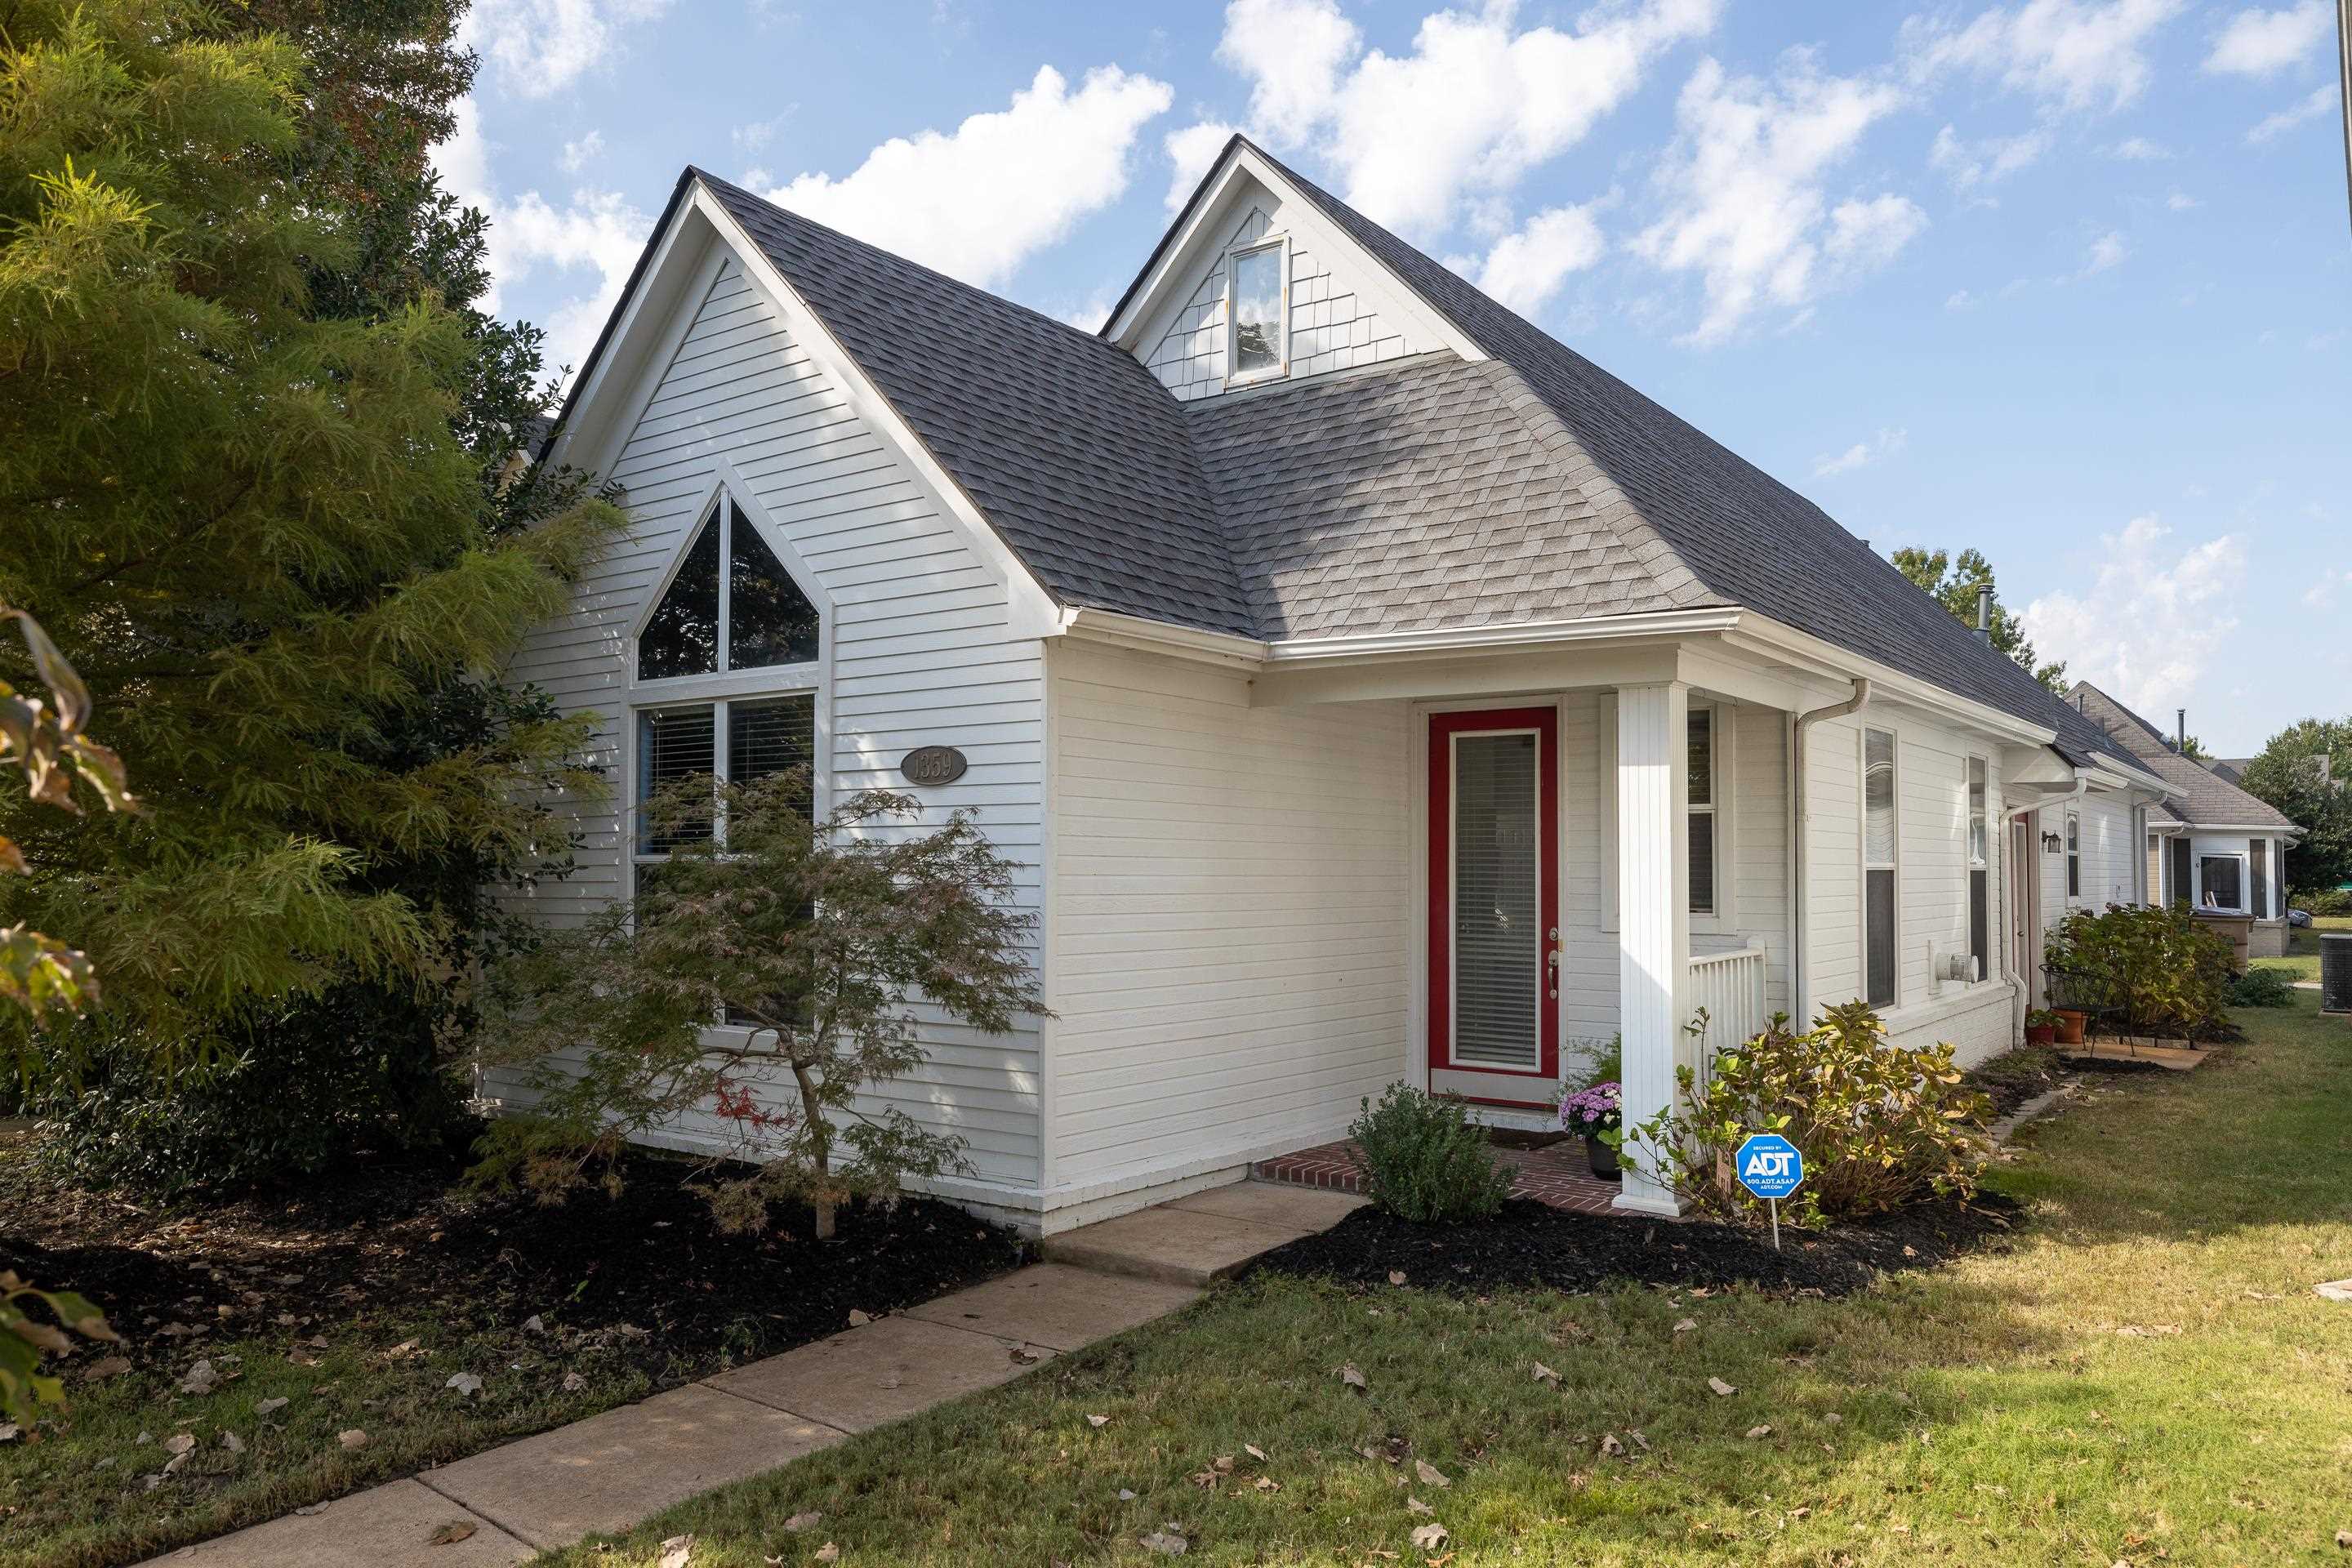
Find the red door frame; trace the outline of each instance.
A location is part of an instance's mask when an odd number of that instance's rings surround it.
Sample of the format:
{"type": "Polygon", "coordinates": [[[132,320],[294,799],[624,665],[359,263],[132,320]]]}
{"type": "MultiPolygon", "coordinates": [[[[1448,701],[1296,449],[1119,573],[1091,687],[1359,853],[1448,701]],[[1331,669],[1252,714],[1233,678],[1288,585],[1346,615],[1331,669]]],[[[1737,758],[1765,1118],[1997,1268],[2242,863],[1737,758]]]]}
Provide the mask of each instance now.
{"type": "MultiPolygon", "coordinates": [[[[1428,962],[1427,1021],[1429,1070],[1471,1072],[1552,1082],[1558,1076],[1559,1008],[1556,973],[1538,973],[1539,1067],[1531,1071],[1459,1064],[1451,1059],[1452,991],[1452,742],[1459,734],[1533,730],[1537,735],[1538,894],[1539,967],[1557,946],[1549,934],[1559,928],[1559,866],[1558,712],[1552,706],[1433,713],[1429,718],[1427,930],[1428,962]]],[[[1484,1101],[1499,1104],[1548,1103],[1538,1100],[1484,1101]]]]}

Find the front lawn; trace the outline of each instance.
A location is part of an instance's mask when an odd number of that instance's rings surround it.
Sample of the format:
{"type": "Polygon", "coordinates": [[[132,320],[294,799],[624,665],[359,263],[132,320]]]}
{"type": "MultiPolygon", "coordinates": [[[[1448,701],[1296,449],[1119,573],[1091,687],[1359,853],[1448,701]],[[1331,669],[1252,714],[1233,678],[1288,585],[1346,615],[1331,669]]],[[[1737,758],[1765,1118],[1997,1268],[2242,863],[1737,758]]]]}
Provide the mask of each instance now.
{"type": "Polygon", "coordinates": [[[127,1342],[65,1363],[70,1406],[12,1438],[0,1427],[0,1564],[7,1568],[107,1568],[467,1455],[840,1330],[851,1310],[905,1307],[1014,1266],[1024,1251],[1009,1234],[930,1201],[844,1214],[838,1242],[814,1243],[807,1213],[776,1210],[777,1233],[754,1237],[719,1234],[682,1160],[635,1155],[619,1195],[588,1189],[552,1207],[519,1196],[476,1200],[452,1189],[455,1167],[361,1167],[313,1181],[294,1194],[164,1209],[51,1187],[23,1147],[0,1146],[0,1268],[81,1291],[100,1303],[127,1342]]]}
{"type": "Polygon", "coordinates": [[[693,1532],[695,1568],[811,1563],[829,1542],[844,1565],[1162,1562],[1146,1536],[1209,1563],[1551,1563],[1609,1564],[2212,1563],[2346,1561],[2336,1532],[2352,1529],[2352,1308],[2315,1298],[2313,1282],[2352,1274],[2352,1030],[2302,994],[2292,1009],[2237,1014],[2250,1038],[2192,1073],[2104,1078],[2053,1121],[2031,1127],[1997,1184],[2030,1210],[2015,1243],[1839,1300],[1654,1287],[1576,1296],[1518,1289],[1478,1296],[1259,1275],[1164,1321],[1042,1368],[1032,1377],[677,1507],[611,1548],[590,1543],[542,1561],[570,1568],[651,1568],[666,1538],[693,1532]]]}
{"type": "Polygon", "coordinates": [[[2352,931],[2352,917],[2315,917],[2312,927],[2293,929],[2289,931],[2290,950],[2285,957],[2251,960],[2252,967],[2278,969],[2286,973],[2295,981],[2316,982],[2319,977],[2319,936],[2324,931],[2352,931]]]}

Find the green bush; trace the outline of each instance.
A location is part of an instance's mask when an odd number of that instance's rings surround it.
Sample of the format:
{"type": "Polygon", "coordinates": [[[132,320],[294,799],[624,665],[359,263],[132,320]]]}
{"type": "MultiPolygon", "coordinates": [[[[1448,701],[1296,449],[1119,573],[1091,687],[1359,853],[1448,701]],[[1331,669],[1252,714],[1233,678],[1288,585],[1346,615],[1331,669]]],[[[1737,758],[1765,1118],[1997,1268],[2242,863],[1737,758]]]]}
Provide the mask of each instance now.
{"type": "Polygon", "coordinates": [[[1821,1224],[1883,1212],[1932,1195],[1972,1196],[1988,1144],[1980,1126],[1990,1102],[1965,1085],[1948,1044],[1912,1050],[1889,1044],[1878,1015],[1862,1003],[1825,1009],[1813,1031],[1797,1035],[1779,1015],[1762,1036],[1717,1057],[1704,1087],[1687,1067],[1678,1071],[1680,1107],[1627,1132],[1626,1143],[1664,1172],[1678,1194],[1698,1208],[1725,1215],[1760,1215],[1764,1207],[1734,1179],[1733,1155],[1740,1143],[1754,1132],[1778,1132],[1796,1145],[1804,1157],[1804,1184],[1782,1208],[1801,1224],[1821,1224]]]}
{"type": "Polygon", "coordinates": [[[2047,940],[2047,963],[2064,976],[2059,986],[2064,1005],[2116,1009],[2120,1028],[2127,1034],[2200,1037],[2223,1029],[2230,992],[2231,951],[2228,942],[2197,921],[2185,904],[2164,908],[2110,906],[2103,912],[2077,911],[2063,921],[2047,940]]]}
{"type": "Polygon", "coordinates": [[[2288,899],[2289,907],[2302,909],[2316,918],[2339,918],[2352,915],[2352,891],[2335,887],[2294,890],[2288,899]]]}
{"type": "Polygon", "coordinates": [[[2244,1007],[2284,1007],[2293,1005],[2294,988],[2286,974],[2276,969],[2252,968],[2231,982],[2231,1005],[2244,1007]]]}
{"type": "Polygon", "coordinates": [[[1366,1196],[1383,1211],[1416,1222],[1446,1222],[1490,1215],[1497,1210],[1512,1187],[1511,1173],[1496,1163],[1485,1131],[1469,1121],[1465,1102],[1450,1097],[1432,1097],[1400,1082],[1390,1087],[1378,1104],[1361,1100],[1361,1113],[1350,1128],[1366,1196]]]}
{"type": "Polygon", "coordinates": [[[458,1084],[439,1065],[432,1014],[377,986],[352,984],[251,1017],[236,1029],[215,1065],[166,1071],[137,1040],[110,1039],[93,1047],[89,1069],[75,1086],[53,1079],[33,1102],[44,1123],[39,1156],[52,1170],[87,1186],[123,1188],[167,1199],[202,1189],[217,1194],[295,1180],[364,1159],[461,1152],[481,1130],[458,1084]]]}

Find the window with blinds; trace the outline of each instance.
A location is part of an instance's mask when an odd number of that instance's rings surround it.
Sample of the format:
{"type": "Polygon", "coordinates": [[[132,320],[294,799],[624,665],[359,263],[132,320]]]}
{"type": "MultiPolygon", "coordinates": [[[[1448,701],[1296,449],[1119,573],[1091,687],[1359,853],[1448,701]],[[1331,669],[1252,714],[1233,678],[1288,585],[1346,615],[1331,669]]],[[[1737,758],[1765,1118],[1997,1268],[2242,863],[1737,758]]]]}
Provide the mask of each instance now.
{"type": "MultiPolygon", "coordinates": [[[[658,791],[682,778],[704,774],[741,785],[798,767],[806,770],[796,804],[804,816],[814,816],[814,693],[639,710],[637,716],[636,804],[641,809],[658,791]]],[[[639,811],[635,854],[640,863],[658,862],[678,845],[723,837],[723,826],[711,817],[676,830],[657,834],[639,811]]]]}
{"type": "Polygon", "coordinates": [[[1897,994],[1897,866],[1898,862],[1895,737],[1889,731],[1866,728],[1864,732],[1864,834],[1865,1001],[1872,1006],[1893,1006],[1897,994]]]}
{"type": "Polygon", "coordinates": [[[1968,917],[1971,956],[1975,962],[1975,978],[1985,979],[1993,973],[1990,944],[1989,781],[1986,759],[1971,756],[1968,762],[1969,825],[1968,829],[1968,917]]]}
{"type": "Polygon", "coordinates": [[[1693,914],[1712,915],[1717,911],[1717,847],[1716,711],[1710,708],[1693,708],[1687,716],[1687,805],[1689,881],[1689,908],[1693,914]]]}
{"type": "Polygon", "coordinates": [[[781,699],[728,703],[729,778],[734,784],[746,784],[794,769],[803,770],[794,803],[803,816],[813,815],[814,697],[804,695],[781,699]]]}
{"type": "Polygon", "coordinates": [[[1543,934],[1539,921],[1538,747],[1534,734],[1464,734],[1454,738],[1453,835],[1453,1058],[1461,1065],[1529,1071],[1540,1066],[1539,989],[1543,983],[1543,934]]]}
{"type": "MultiPolygon", "coordinates": [[[[682,780],[700,775],[717,776],[716,717],[710,705],[639,710],[636,804],[641,808],[657,794],[682,780]]],[[[640,856],[666,855],[676,845],[709,839],[714,823],[707,816],[658,834],[638,811],[637,851],[640,856]]]]}

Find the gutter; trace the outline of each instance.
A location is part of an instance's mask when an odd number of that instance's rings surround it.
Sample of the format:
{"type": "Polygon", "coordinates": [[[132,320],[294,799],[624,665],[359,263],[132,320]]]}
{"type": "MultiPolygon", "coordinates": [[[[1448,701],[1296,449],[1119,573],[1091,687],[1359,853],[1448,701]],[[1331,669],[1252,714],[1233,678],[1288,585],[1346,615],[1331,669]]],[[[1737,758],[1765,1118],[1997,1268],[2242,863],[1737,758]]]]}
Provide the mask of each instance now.
{"type": "Polygon", "coordinates": [[[1862,710],[1873,698],[1873,682],[1867,678],[1854,678],[1850,697],[1841,703],[1811,710],[1798,715],[1793,721],[1790,753],[1792,827],[1791,836],[1791,932],[1790,953],[1791,985],[1800,1029],[1809,1026],[1811,1006],[1806,923],[1808,871],[1806,853],[1810,823],[1804,744],[1807,731],[1816,722],[1850,716],[1862,710]]]}

